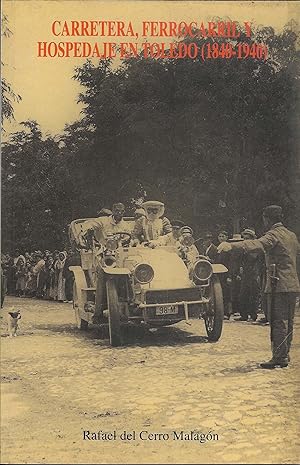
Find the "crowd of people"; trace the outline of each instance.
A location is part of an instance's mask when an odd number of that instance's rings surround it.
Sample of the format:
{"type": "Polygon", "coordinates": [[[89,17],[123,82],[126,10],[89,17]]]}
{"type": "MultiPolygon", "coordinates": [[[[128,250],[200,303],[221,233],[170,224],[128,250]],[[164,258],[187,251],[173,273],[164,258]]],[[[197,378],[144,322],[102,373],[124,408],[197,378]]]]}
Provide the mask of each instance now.
{"type": "Polygon", "coordinates": [[[245,254],[242,248],[233,251],[230,255],[224,252],[220,251],[220,245],[224,243],[240,243],[247,240],[252,240],[256,239],[255,229],[246,228],[239,234],[235,234],[230,238],[227,231],[220,231],[217,238],[217,246],[212,241],[212,234],[208,233],[205,237],[202,243],[202,253],[210,258],[214,262],[222,263],[227,267],[228,272],[220,277],[223,292],[224,306],[224,318],[229,320],[232,314],[239,313],[240,317],[238,319],[242,321],[256,321],[259,310],[264,310],[264,317],[258,322],[264,324],[268,324],[268,319],[262,292],[266,278],[265,255],[264,251],[262,250],[245,254]]]}
{"type": "Polygon", "coordinates": [[[72,302],[73,296],[73,274],[69,269],[70,265],[80,264],[80,258],[71,248],[67,252],[56,250],[52,252],[48,250],[43,251],[37,250],[32,252],[26,251],[22,254],[20,250],[16,250],[13,254],[6,253],[1,255],[1,286],[2,290],[1,295],[1,308],[3,304],[5,294],[20,297],[30,297],[40,299],[46,299],[61,302],[72,302]]]}

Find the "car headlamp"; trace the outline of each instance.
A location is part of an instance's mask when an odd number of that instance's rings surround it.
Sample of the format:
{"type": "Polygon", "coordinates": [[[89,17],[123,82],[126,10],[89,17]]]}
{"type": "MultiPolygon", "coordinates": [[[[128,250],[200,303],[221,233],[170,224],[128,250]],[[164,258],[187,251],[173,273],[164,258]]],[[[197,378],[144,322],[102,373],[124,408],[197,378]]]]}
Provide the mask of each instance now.
{"type": "Polygon", "coordinates": [[[212,277],[213,271],[211,263],[209,261],[202,259],[200,259],[194,264],[193,275],[197,280],[202,281],[200,282],[206,281],[212,277]]]}
{"type": "Polygon", "coordinates": [[[141,284],[146,284],[152,281],[154,277],[154,271],[152,267],[149,264],[145,263],[140,263],[135,267],[134,272],[134,277],[137,282],[141,284]]]}
{"type": "Polygon", "coordinates": [[[111,251],[115,251],[118,247],[118,241],[116,239],[112,238],[108,238],[105,245],[106,245],[106,248],[111,251]]]}

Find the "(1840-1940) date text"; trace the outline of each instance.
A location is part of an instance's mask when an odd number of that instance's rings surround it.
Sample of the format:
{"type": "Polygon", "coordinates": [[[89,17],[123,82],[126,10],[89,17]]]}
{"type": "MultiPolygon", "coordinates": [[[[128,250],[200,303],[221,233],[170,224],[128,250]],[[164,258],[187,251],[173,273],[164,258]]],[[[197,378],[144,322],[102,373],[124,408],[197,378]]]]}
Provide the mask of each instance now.
{"type": "Polygon", "coordinates": [[[233,44],[229,43],[208,43],[204,44],[201,48],[201,56],[203,60],[210,59],[229,59],[233,58],[242,59],[253,59],[266,60],[268,56],[268,51],[267,46],[263,44],[253,43],[238,43],[234,46],[233,44]]]}

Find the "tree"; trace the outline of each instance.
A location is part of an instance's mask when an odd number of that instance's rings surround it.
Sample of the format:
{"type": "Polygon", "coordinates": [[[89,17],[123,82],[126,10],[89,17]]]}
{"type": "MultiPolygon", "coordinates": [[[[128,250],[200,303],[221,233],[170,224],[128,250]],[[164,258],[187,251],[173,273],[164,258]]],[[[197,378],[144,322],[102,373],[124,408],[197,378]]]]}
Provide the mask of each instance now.
{"type": "MultiPolygon", "coordinates": [[[[5,119],[11,120],[14,119],[13,102],[19,102],[21,99],[20,95],[16,94],[7,80],[3,76],[1,79],[2,107],[1,120],[2,124],[5,119]]],[[[8,26],[8,19],[6,15],[2,15],[1,22],[1,34],[3,38],[8,37],[12,34],[8,26]]],[[[4,66],[4,64],[1,60],[1,65],[4,66]]]]}
{"type": "Polygon", "coordinates": [[[13,134],[8,142],[3,144],[2,155],[2,211],[3,249],[11,249],[17,245],[23,248],[59,248],[63,247],[67,239],[66,223],[71,220],[72,212],[73,185],[70,180],[71,176],[66,162],[59,147],[59,143],[52,137],[43,138],[38,124],[34,121],[22,122],[24,129],[13,134]]]}

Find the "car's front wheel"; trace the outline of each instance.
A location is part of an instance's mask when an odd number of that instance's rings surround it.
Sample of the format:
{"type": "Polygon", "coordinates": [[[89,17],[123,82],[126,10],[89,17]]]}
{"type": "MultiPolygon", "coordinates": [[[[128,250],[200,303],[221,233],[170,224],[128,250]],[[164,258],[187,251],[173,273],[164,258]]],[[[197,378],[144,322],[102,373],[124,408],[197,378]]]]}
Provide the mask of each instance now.
{"type": "Polygon", "coordinates": [[[222,333],[223,322],[224,316],[224,309],[223,296],[221,284],[219,279],[217,276],[213,276],[210,287],[210,301],[208,305],[207,311],[204,316],[206,329],[209,341],[214,342],[218,341],[222,333]]]}

